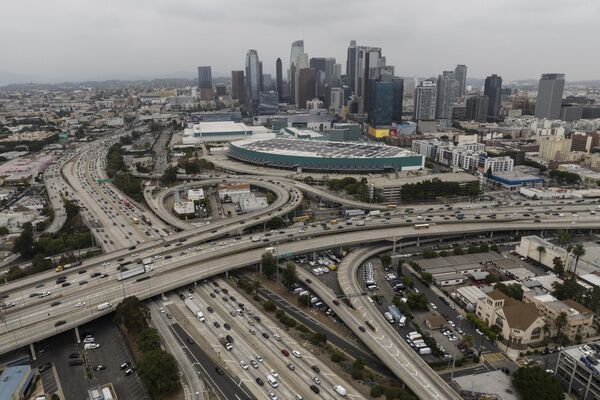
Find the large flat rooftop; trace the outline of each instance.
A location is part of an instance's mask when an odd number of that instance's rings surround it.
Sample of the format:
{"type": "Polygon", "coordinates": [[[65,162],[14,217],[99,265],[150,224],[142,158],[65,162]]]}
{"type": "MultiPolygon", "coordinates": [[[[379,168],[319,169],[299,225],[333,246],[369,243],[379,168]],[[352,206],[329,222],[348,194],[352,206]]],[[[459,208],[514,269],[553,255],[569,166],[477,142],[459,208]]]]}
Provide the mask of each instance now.
{"type": "Polygon", "coordinates": [[[269,153],[292,156],[313,157],[334,158],[394,158],[399,157],[414,156],[415,153],[396,147],[383,145],[356,143],[358,142],[341,142],[314,140],[309,141],[302,140],[275,138],[276,139],[260,140],[250,139],[237,141],[232,144],[245,149],[258,152],[269,153]]]}

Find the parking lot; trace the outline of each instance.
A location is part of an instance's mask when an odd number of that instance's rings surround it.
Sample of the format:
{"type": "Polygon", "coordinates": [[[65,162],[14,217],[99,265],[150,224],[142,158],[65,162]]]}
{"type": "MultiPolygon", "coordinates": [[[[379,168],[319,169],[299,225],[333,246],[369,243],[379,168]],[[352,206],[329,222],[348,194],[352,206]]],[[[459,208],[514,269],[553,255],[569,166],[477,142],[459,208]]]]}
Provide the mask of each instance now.
{"type": "Polygon", "coordinates": [[[109,317],[105,317],[79,328],[82,338],[87,333],[92,334],[100,347],[96,349],[84,350],[84,343],[78,344],[73,330],[52,337],[36,345],[38,359],[33,366],[38,366],[50,362],[54,365],[59,382],[53,382],[52,369],[48,369],[42,373],[42,381],[46,392],[51,393],[50,389],[56,385],[61,387],[65,399],[88,399],[88,388],[111,382],[119,398],[138,400],[149,399],[137,375],[126,376],[120,368],[121,363],[132,360],[131,356],[120,333],[109,317]],[[81,360],[82,365],[69,365],[70,361],[81,360]],[[94,371],[100,365],[105,366],[103,370],[94,371]]]}

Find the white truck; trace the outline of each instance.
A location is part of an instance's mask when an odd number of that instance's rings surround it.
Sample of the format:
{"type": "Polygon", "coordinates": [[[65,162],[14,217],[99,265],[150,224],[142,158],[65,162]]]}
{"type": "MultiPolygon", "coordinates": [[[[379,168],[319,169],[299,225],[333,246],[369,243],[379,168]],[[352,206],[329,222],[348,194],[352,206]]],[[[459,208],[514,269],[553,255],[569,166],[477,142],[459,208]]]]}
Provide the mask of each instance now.
{"type": "Polygon", "coordinates": [[[345,397],[347,395],[347,391],[343,386],[339,385],[335,385],[334,387],[334,391],[340,395],[341,397],[345,397]]]}
{"type": "Polygon", "coordinates": [[[151,258],[144,258],[142,261],[143,265],[149,265],[153,263],[153,259],[151,258]]]}
{"type": "Polygon", "coordinates": [[[122,270],[117,273],[117,280],[120,281],[140,275],[153,270],[153,269],[152,265],[141,265],[124,271],[122,270]]]}
{"type": "Polygon", "coordinates": [[[392,324],[396,321],[390,312],[386,312],[385,311],[384,316],[389,323],[392,324]]]}
{"type": "Polygon", "coordinates": [[[205,318],[199,306],[190,299],[186,298],[184,301],[185,305],[200,322],[205,322],[205,318]]]}
{"type": "Polygon", "coordinates": [[[412,341],[419,340],[417,339],[422,339],[422,335],[415,331],[413,331],[406,335],[406,337],[412,341]]]}
{"type": "Polygon", "coordinates": [[[262,240],[263,239],[259,236],[255,236],[257,235],[251,237],[252,242],[258,242],[262,240]]]}
{"type": "Polygon", "coordinates": [[[372,210],[369,212],[369,216],[372,217],[377,217],[381,215],[381,211],[379,210],[372,210]]]}
{"type": "Polygon", "coordinates": [[[97,306],[97,310],[100,311],[101,311],[112,308],[112,304],[109,302],[104,302],[106,303],[102,303],[97,306]]]}

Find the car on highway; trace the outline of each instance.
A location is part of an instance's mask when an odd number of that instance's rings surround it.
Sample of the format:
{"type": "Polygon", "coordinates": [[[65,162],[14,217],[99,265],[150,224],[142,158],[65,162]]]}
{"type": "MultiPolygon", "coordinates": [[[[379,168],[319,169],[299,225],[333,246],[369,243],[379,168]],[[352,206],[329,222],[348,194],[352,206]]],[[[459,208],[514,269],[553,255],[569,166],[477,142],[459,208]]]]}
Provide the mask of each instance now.
{"type": "Polygon", "coordinates": [[[293,350],[292,353],[295,357],[300,358],[302,357],[302,355],[299,351],[295,350],[293,350]]]}
{"type": "Polygon", "coordinates": [[[269,334],[266,332],[262,332],[262,336],[267,339],[269,338],[269,334]]]}
{"type": "Polygon", "coordinates": [[[56,327],[66,324],[66,321],[64,320],[59,320],[61,321],[57,321],[55,324],[55,328],[56,327]]]}
{"type": "Polygon", "coordinates": [[[287,366],[289,370],[294,371],[295,369],[295,368],[294,364],[290,363],[288,363],[287,366]]]}
{"type": "Polygon", "coordinates": [[[60,305],[62,303],[59,301],[55,301],[51,303],[50,306],[52,307],[60,305]]]}
{"type": "Polygon", "coordinates": [[[281,352],[284,356],[289,357],[289,353],[286,349],[282,349],[281,352]]]}
{"type": "Polygon", "coordinates": [[[274,332],[273,337],[276,341],[280,341],[283,339],[276,333],[275,334],[274,332]]]}
{"type": "Polygon", "coordinates": [[[319,394],[320,392],[320,388],[315,385],[310,385],[310,389],[316,394],[319,394]]]}
{"type": "Polygon", "coordinates": [[[313,366],[312,364],[311,369],[317,373],[320,373],[320,368],[318,366],[314,365],[313,366]]]}
{"type": "Polygon", "coordinates": [[[223,326],[226,330],[231,330],[231,326],[227,323],[224,323],[223,326]]]}
{"type": "Polygon", "coordinates": [[[85,306],[87,304],[84,302],[79,302],[75,304],[75,307],[78,308],[85,306]]]}
{"type": "Polygon", "coordinates": [[[321,383],[320,379],[317,377],[315,376],[311,378],[313,382],[314,382],[318,385],[322,384],[321,383]]]}
{"type": "Polygon", "coordinates": [[[256,331],[254,329],[250,328],[249,331],[250,334],[255,335],[256,335],[256,331]]]}
{"type": "Polygon", "coordinates": [[[259,364],[254,360],[252,359],[248,362],[250,362],[250,366],[251,364],[253,368],[259,368],[259,364]]]}
{"type": "Polygon", "coordinates": [[[263,362],[263,358],[260,356],[258,355],[255,357],[257,361],[261,363],[263,362]]]}
{"type": "Polygon", "coordinates": [[[219,322],[215,321],[214,320],[213,324],[216,328],[220,328],[220,326],[219,322]]]}
{"type": "Polygon", "coordinates": [[[242,369],[247,370],[248,368],[248,364],[243,360],[242,359],[239,363],[242,368],[242,369]]]}
{"type": "Polygon", "coordinates": [[[272,368],[269,372],[270,375],[276,378],[278,377],[278,373],[273,369],[272,368]]]}
{"type": "Polygon", "coordinates": [[[264,383],[262,379],[258,377],[256,379],[256,383],[260,386],[264,386],[264,383]]]}
{"type": "Polygon", "coordinates": [[[268,393],[269,399],[274,400],[278,400],[278,398],[276,394],[272,391],[269,391],[268,393]]]}

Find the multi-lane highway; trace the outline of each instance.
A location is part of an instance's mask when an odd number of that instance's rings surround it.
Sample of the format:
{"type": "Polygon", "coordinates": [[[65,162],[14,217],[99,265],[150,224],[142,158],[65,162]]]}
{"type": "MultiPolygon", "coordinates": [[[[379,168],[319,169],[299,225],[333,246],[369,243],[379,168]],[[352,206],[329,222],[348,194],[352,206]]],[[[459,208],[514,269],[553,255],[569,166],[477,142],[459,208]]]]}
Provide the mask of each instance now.
{"type": "MultiPolygon", "coordinates": [[[[87,269],[86,274],[106,272],[109,277],[88,279],[88,283],[81,285],[77,282],[78,271],[74,271],[66,278],[76,283],[66,288],[58,288],[52,275],[41,278],[15,291],[8,291],[10,297],[5,301],[18,301],[20,306],[8,310],[5,328],[0,336],[0,351],[13,349],[49,336],[56,332],[72,328],[103,314],[95,309],[96,305],[106,301],[117,303],[125,296],[132,295],[145,298],[177,288],[189,283],[230,270],[257,263],[264,252],[265,242],[253,242],[248,236],[221,241],[205,247],[195,246],[170,250],[171,258],[166,261],[164,257],[155,264],[154,271],[148,273],[149,279],[139,282],[134,279],[120,281],[116,279],[116,263],[107,266],[99,265],[87,269]],[[29,299],[31,292],[38,292],[49,291],[50,295],[42,298],[36,297],[29,299]],[[50,307],[53,301],[62,301],[58,308],[50,307]],[[77,308],[75,304],[86,301],[86,306],[77,308]],[[61,320],[65,323],[56,326],[61,320]],[[37,288],[41,284],[46,286],[37,288]]],[[[320,237],[317,227],[302,233],[285,230],[271,237],[268,245],[276,244],[279,254],[291,255],[340,246],[382,241],[395,237],[440,236],[451,234],[478,234],[482,232],[540,229],[595,229],[600,225],[600,218],[595,218],[573,224],[564,218],[537,223],[529,222],[510,222],[480,223],[474,222],[452,223],[435,225],[426,230],[415,230],[412,226],[376,228],[372,226],[368,232],[356,228],[336,232],[322,231],[320,237]],[[310,234],[316,237],[309,239],[310,234]]],[[[142,258],[155,254],[152,248],[129,259],[142,258]]]]}

